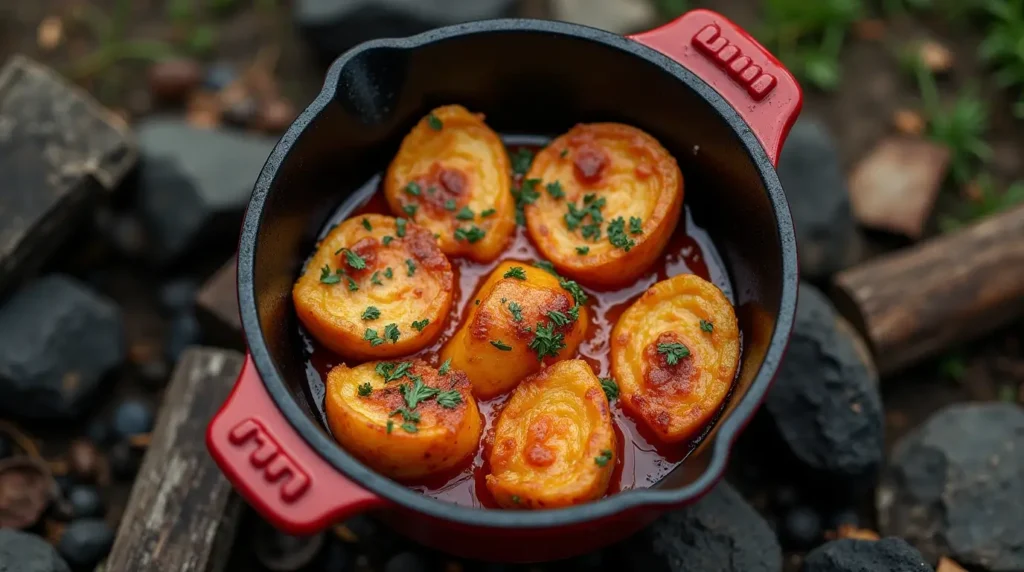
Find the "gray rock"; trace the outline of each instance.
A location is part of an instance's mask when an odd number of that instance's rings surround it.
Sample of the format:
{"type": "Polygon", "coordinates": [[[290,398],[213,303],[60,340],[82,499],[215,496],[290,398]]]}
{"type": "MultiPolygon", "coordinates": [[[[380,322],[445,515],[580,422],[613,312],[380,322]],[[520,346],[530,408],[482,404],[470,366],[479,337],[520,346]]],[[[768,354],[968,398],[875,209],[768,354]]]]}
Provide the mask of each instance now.
{"type": "Polygon", "coordinates": [[[949,556],[968,568],[999,572],[1024,571],[1024,408],[1010,403],[970,403],[949,406],[932,415],[925,423],[903,438],[895,447],[877,494],[877,506],[881,532],[909,539],[932,563],[942,556],[949,556]]]}
{"type": "Polygon", "coordinates": [[[39,536],[11,529],[0,529],[0,572],[70,572],[68,565],[51,545],[39,536]]]}
{"type": "Polygon", "coordinates": [[[77,569],[88,570],[93,570],[100,561],[109,553],[114,541],[115,534],[111,527],[101,518],[81,518],[73,521],[66,527],[58,543],[57,548],[66,561],[77,569]]]}
{"type": "Polygon", "coordinates": [[[696,570],[713,570],[717,572],[778,572],[782,570],[782,552],[774,533],[762,517],[727,483],[722,482],[695,504],[665,514],[648,528],[613,548],[622,568],[639,572],[678,572],[696,570]]]}
{"type": "Polygon", "coordinates": [[[156,118],[140,122],[137,131],[142,161],[140,174],[139,205],[147,229],[153,258],[160,263],[170,262],[201,242],[214,237],[236,236],[242,215],[250,197],[254,182],[276,143],[274,139],[225,130],[196,128],[179,119],[156,118]]]}
{"type": "Polygon", "coordinates": [[[831,541],[809,552],[804,561],[802,572],[932,572],[933,568],[926,563],[921,553],[900,538],[890,537],[875,541],[854,539],[842,539],[831,541]]]}
{"type": "Polygon", "coordinates": [[[407,36],[437,27],[469,21],[510,16],[514,13],[516,0],[297,0],[294,4],[293,18],[305,37],[323,60],[332,60],[358,43],[377,38],[407,36]]]}
{"type": "Polygon", "coordinates": [[[801,282],[795,326],[788,349],[777,378],[766,399],[765,410],[787,447],[810,474],[827,479],[830,486],[841,484],[857,485],[876,473],[883,459],[883,412],[874,369],[853,330],[845,326],[826,297],[817,288],[801,282]]]}
{"type": "Polygon", "coordinates": [[[849,193],[835,143],[826,128],[812,117],[803,116],[795,124],[782,150],[777,171],[790,206],[796,230],[802,276],[814,279],[823,278],[854,263],[860,255],[862,246],[850,205],[849,193]]]}
{"type": "Polygon", "coordinates": [[[76,279],[63,275],[48,275],[32,282],[14,294],[0,309],[0,413],[23,419],[66,419],[78,416],[89,403],[105,374],[125,359],[125,346],[121,311],[111,300],[94,292],[76,279]]]}

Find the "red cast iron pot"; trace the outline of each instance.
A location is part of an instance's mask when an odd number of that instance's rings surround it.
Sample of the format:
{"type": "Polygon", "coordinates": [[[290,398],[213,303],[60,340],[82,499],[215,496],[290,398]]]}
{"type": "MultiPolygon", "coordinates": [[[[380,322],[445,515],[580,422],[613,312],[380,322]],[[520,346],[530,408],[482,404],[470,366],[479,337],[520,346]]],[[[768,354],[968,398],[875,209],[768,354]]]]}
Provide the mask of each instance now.
{"type": "Polygon", "coordinates": [[[493,20],[446,27],[408,38],[369,41],[343,55],[331,65],[322,92],[282,137],[258,177],[241,232],[238,261],[238,295],[249,354],[234,390],[208,428],[207,443],[213,457],[240,493],[271,523],[292,534],[311,533],[359,512],[372,511],[390,526],[422,543],[456,555],[484,560],[545,561],[590,551],[630,535],[665,511],[697,500],[722,477],[733,441],[754,413],[775,375],[791,329],[797,297],[798,277],[795,238],[787,203],[774,168],[783,142],[801,107],[801,91],[790,73],[744,31],[713,11],[693,11],[658,29],[627,38],[590,28],[553,21],[493,20]],[[306,387],[305,364],[289,291],[329,212],[392,159],[404,134],[433,106],[456,102],[486,114],[488,124],[501,133],[559,134],[578,122],[619,120],[654,134],[678,159],[686,179],[686,200],[698,222],[711,232],[731,277],[744,339],[740,378],[718,423],[687,461],[651,488],[631,490],[573,508],[529,512],[467,508],[428,498],[373,472],[337,445],[318,420],[306,387]]]}

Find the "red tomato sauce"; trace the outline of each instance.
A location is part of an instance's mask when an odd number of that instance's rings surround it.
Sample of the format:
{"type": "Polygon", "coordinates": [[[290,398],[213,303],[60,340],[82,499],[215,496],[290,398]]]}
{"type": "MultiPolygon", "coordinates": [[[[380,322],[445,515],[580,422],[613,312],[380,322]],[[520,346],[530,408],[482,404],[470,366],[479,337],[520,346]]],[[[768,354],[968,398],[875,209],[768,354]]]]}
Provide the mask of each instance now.
{"type": "MultiPolygon", "coordinates": [[[[629,287],[606,291],[583,287],[589,297],[588,308],[591,318],[586,337],[575,357],[586,360],[598,377],[610,377],[610,334],[619,316],[648,288],[657,282],[679,274],[697,274],[718,286],[735,306],[735,298],[725,267],[707,232],[694,223],[689,208],[684,205],[684,213],[660,260],[639,280],[629,287]]],[[[656,442],[650,432],[626,415],[617,400],[610,403],[619,448],[608,494],[652,486],[679,465],[699,444],[701,436],[681,445],[669,446],[656,442]]],[[[485,485],[485,476],[489,471],[486,460],[497,418],[510,393],[487,401],[477,401],[484,420],[484,434],[475,456],[450,472],[406,485],[422,494],[464,506],[498,508],[485,485]]],[[[495,267],[504,261],[521,261],[528,265],[543,259],[530,241],[525,228],[520,226],[503,254],[495,261],[483,264],[460,258],[451,258],[455,279],[455,289],[452,315],[442,334],[433,345],[415,354],[436,366],[440,365],[437,354],[465,320],[477,289],[495,267]]],[[[325,382],[329,369],[345,361],[321,345],[300,327],[300,335],[305,343],[307,355],[306,373],[311,397],[326,427],[324,408],[325,382]]],[[[386,203],[379,174],[370,180],[336,211],[327,223],[321,237],[333,225],[351,217],[373,213],[393,216],[386,203]]],[[[536,145],[509,145],[510,154],[522,146],[537,152],[536,145]]],[[[711,424],[700,434],[706,434],[711,424]]]]}

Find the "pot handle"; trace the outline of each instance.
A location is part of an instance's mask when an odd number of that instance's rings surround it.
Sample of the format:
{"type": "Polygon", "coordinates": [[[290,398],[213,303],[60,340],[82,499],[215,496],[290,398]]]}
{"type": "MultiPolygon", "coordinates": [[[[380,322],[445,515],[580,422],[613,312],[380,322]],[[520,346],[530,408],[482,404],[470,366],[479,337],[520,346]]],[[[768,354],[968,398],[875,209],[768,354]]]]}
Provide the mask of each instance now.
{"type": "Polygon", "coordinates": [[[802,107],[802,92],[796,80],[781,63],[745,31],[718,13],[702,9],[686,12],[675,20],[655,29],[628,37],[633,40],[663,53],[687,68],[717,91],[744,119],[764,148],[773,164],[777,164],[782,145],[802,107]]]}
{"type": "Polygon", "coordinates": [[[320,531],[334,522],[384,504],[384,500],[348,480],[326,461],[295,431],[268,394],[248,353],[233,390],[207,428],[206,443],[212,457],[239,493],[271,524],[289,534],[306,535],[320,531]]]}

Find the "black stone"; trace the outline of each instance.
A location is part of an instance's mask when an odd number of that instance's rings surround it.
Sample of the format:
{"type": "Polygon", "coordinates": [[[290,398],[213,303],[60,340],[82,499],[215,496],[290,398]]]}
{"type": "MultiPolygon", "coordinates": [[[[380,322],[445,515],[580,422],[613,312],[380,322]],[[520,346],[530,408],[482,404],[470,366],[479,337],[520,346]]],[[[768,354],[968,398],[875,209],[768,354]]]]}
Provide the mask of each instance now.
{"type": "Polygon", "coordinates": [[[855,262],[860,253],[861,242],[851,210],[846,180],[835,143],[831,135],[823,125],[811,116],[803,115],[794,125],[783,147],[777,170],[791,209],[797,236],[801,274],[812,279],[823,278],[855,262]]]}
{"type": "Polygon", "coordinates": [[[148,359],[137,365],[137,370],[143,381],[151,387],[162,387],[168,380],[170,372],[170,368],[162,356],[156,356],[151,359],[148,359]]]}
{"type": "Polygon", "coordinates": [[[58,475],[53,477],[55,481],[62,494],[66,497],[69,491],[75,486],[75,482],[74,478],[69,475],[58,475]]]}
{"type": "Polygon", "coordinates": [[[74,520],[66,527],[58,543],[57,548],[59,552],[70,565],[76,569],[91,570],[108,554],[113,544],[115,534],[113,530],[103,519],[95,518],[84,518],[74,520]]]}
{"type": "Polygon", "coordinates": [[[806,549],[819,543],[823,534],[821,519],[820,515],[812,508],[807,506],[797,506],[787,511],[783,519],[783,528],[785,544],[789,547],[799,549],[806,549]]]}
{"type": "Polygon", "coordinates": [[[326,544],[317,559],[318,567],[314,569],[323,572],[346,572],[351,568],[352,556],[345,544],[337,540],[332,540],[326,544]]]}
{"type": "Polygon", "coordinates": [[[196,128],[179,119],[153,118],[139,123],[137,131],[142,158],[139,189],[140,210],[150,236],[151,258],[158,263],[169,263],[179,258],[189,250],[201,246],[207,255],[219,243],[227,253],[234,247],[243,211],[248,203],[254,182],[277,140],[270,138],[217,129],[196,128]]]}
{"type": "Polygon", "coordinates": [[[162,308],[170,314],[175,314],[187,311],[191,311],[194,307],[195,297],[198,290],[198,284],[193,280],[189,278],[179,278],[166,283],[159,289],[159,300],[162,308]]]}
{"type": "Polygon", "coordinates": [[[131,260],[136,259],[144,254],[147,242],[145,230],[142,223],[134,213],[123,213],[115,212],[108,208],[97,209],[94,215],[94,226],[101,237],[121,256],[131,260]]]}
{"type": "Polygon", "coordinates": [[[0,572],[70,572],[68,565],[51,545],[39,536],[11,529],[0,529],[0,572]]]}
{"type": "Polygon", "coordinates": [[[175,364],[186,347],[199,343],[202,334],[200,325],[194,312],[184,312],[175,316],[171,321],[168,328],[165,349],[166,359],[175,364]]]}
{"type": "Polygon", "coordinates": [[[104,447],[108,445],[112,442],[112,433],[110,425],[104,419],[98,418],[91,421],[86,428],[86,437],[94,444],[98,447],[104,447]]]}
{"type": "Polygon", "coordinates": [[[139,400],[132,399],[121,402],[114,411],[112,423],[115,436],[122,439],[147,433],[152,430],[154,422],[154,415],[151,407],[146,403],[139,400]]]}
{"type": "Polygon", "coordinates": [[[775,536],[767,523],[729,484],[722,482],[695,504],[667,513],[646,529],[610,549],[610,554],[617,562],[618,566],[611,569],[634,570],[638,572],[679,572],[697,570],[714,570],[720,572],[780,572],[782,568],[782,551],[775,536]]]}
{"type": "Polygon", "coordinates": [[[102,516],[104,512],[103,502],[99,491],[96,487],[89,485],[78,485],[72,487],[66,495],[66,497],[71,506],[72,515],[76,518],[97,517],[102,516]]]}
{"type": "Polygon", "coordinates": [[[859,349],[856,334],[840,320],[831,304],[820,291],[806,283],[801,283],[795,325],[788,349],[775,382],[767,396],[764,409],[782,441],[795,458],[796,467],[786,467],[826,483],[829,490],[868,488],[883,459],[883,412],[876,374],[867,354],[859,349]]]}
{"type": "Polygon", "coordinates": [[[514,15],[516,0],[418,0],[414,2],[403,0],[298,0],[294,5],[293,17],[302,34],[324,61],[330,61],[358,43],[377,38],[407,36],[438,27],[467,21],[503,17],[514,15]]]}
{"type": "Polygon", "coordinates": [[[796,505],[800,500],[800,495],[798,490],[796,487],[789,485],[781,485],[775,490],[774,501],[776,507],[782,509],[787,509],[796,505]]]}
{"type": "Polygon", "coordinates": [[[125,358],[125,347],[121,311],[111,300],[92,291],[76,279],[63,275],[48,275],[32,282],[15,293],[0,309],[0,414],[18,418],[58,420],[78,417],[91,402],[104,375],[125,358]]]}
{"type": "Polygon", "coordinates": [[[855,539],[840,539],[829,542],[809,552],[804,561],[802,572],[930,572],[934,569],[927,563],[919,552],[902,539],[891,537],[875,541],[855,539]]]}
{"type": "Polygon", "coordinates": [[[965,567],[992,572],[1024,571],[1024,408],[1010,403],[963,403],[949,406],[935,413],[922,425],[904,437],[895,446],[877,494],[877,505],[880,528],[884,534],[905,537],[933,563],[941,556],[949,556],[965,567]]]}
{"type": "Polygon", "coordinates": [[[385,565],[384,572],[427,572],[429,569],[427,562],[421,555],[411,552],[403,552],[389,559],[385,565]]]}
{"type": "Polygon", "coordinates": [[[142,454],[125,441],[120,441],[113,446],[109,451],[108,458],[113,474],[118,478],[124,480],[131,480],[138,471],[141,464],[142,454]]]}

